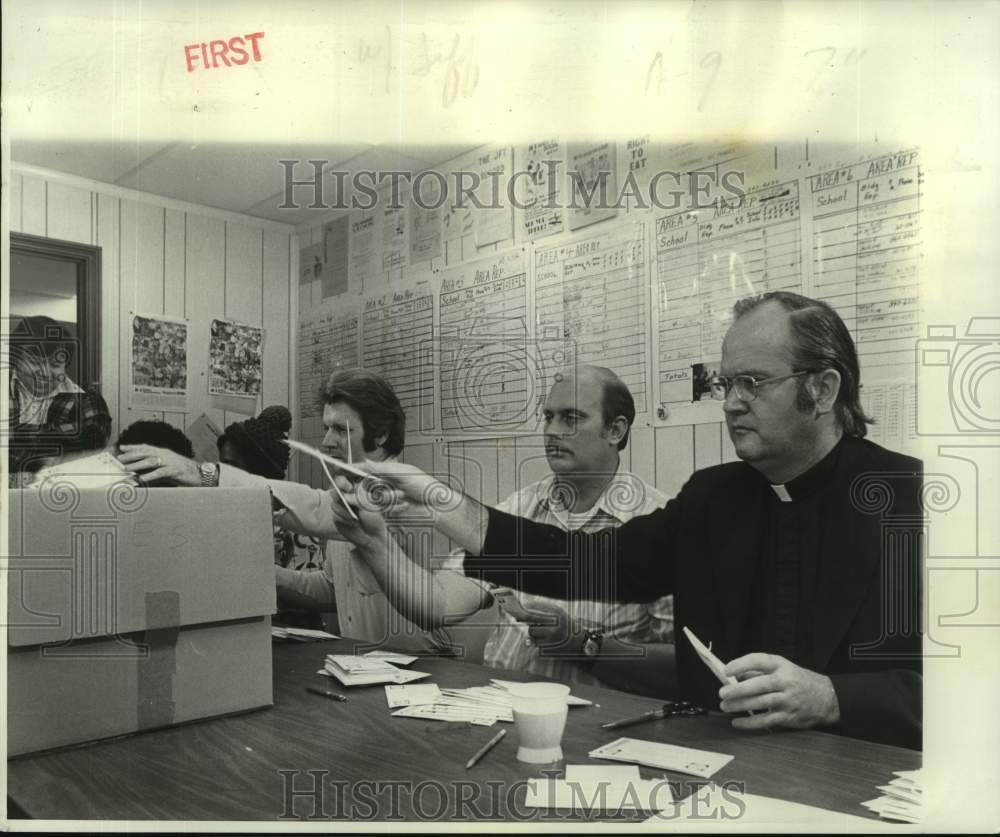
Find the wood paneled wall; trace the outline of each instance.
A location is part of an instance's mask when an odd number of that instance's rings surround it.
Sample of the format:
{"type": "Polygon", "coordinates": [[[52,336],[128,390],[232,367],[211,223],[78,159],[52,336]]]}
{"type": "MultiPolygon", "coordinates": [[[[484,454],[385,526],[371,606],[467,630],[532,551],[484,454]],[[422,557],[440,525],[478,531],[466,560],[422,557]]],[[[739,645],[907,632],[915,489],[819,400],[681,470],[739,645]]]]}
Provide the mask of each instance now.
{"type": "Polygon", "coordinates": [[[101,391],[111,410],[113,437],[138,418],[161,418],[182,429],[204,412],[222,427],[245,416],[211,406],[207,385],[209,324],[214,317],[233,318],[265,329],[262,394],[258,408],[272,404],[293,405],[292,321],[298,255],[292,228],[231,214],[59,175],[19,171],[15,162],[11,182],[11,231],[99,246],[102,252],[101,391]],[[189,323],[191,389],[188,414],[130,409],[127,394],[131,312],[186,317],[189,323]]]}

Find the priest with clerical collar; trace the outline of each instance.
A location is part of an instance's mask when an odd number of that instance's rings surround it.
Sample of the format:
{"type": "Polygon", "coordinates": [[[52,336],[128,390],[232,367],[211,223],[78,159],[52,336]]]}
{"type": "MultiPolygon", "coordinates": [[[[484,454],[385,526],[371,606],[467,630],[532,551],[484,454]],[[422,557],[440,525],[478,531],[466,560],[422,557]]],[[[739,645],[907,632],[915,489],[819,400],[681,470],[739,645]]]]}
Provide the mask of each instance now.
{"type": "MultiPolygon", "coordinates": [[[[372,469],[412,500],[435,496],[435,525],[468,551],[464,571],[488,581],[508,577],[512,570],[545,558],[554,571],[521,573],[521,589],[538,595],[643,602],[673,592],[678,633],[685,626],[712,648],[738,682],[721,687],[687,642],[677,643],[678,677],[684,698],[734,713],[733,726],[740,729],[817,728],[913,748],[921,747],[922,682],[920,622],[923,513],[919,503],[922,462],[885,449],[865,439],[869,419],[861,409],[859,365],[855,346],[841,318],[828,304],[787,292],[773,292],[739,302],[723,345],[720,374],[710,381],[711,394],[720,401],[739,461],[697,471],[667,506],[615,529],[591,534],[564,531],[487,509],[407,466],[372,469]]],[[[374,529],[381,525],[368,513],[361,522],[374,529]]]]}

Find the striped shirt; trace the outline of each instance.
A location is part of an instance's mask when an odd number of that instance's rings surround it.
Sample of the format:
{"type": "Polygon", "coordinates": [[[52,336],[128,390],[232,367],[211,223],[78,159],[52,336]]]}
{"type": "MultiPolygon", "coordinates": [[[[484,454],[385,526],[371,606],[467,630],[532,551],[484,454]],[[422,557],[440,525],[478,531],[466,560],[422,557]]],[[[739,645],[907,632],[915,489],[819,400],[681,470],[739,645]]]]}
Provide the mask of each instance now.
{"type": "MultiPolygon", "coordinates": [[[[497,507],[502,511],[567,530],[595,531],[612,526],[618,526],[632,518],[648,514],[666,504],[667,496],[633,475],[619,471],[609,482],[591,509],[583,513],[570,513],[561,506],[554,476],[550,475],[512,495],[497,507]]],[[[519,599],[529,611],[534,603],[546,603],[563,608],[573,618],[589,626],[599,626],[604,634],[613,634],[623,641],[636,643],[673,642],[673,603],[670,595],[647,604],[579,601],[570,602],[519,593],[519,599]]],[[[497,626],[487,641],[484,650],[484,664],[494,667],[525,671],[570,682],[603,685],[590,671],[588,666],[541,654],[530,638],[527,625],[500,611],[497,626]]],[[[462,556],[457,554],[444,568],[461,570],[462,556]]]]}

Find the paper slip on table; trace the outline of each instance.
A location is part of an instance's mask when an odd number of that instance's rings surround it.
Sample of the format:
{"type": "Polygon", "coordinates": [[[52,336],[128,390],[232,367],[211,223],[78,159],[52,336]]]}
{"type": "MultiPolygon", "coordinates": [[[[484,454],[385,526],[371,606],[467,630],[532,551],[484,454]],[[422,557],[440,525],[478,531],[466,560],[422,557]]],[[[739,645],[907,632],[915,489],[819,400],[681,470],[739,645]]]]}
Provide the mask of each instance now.
{"type": "MultiPolygon", "coordinates": [[[[920,767],[921,753],[808,730],[745,734],[732,729],[728,718],[720,714],[675,717],[618,730],[601,730],[601,723],[658,708],[663,702],[611,690],[574,686],[573,692],[597,704],[570,709],[563,742],[564,762],[551,765],[526,765],[516,761],[517,736],[511,724],[467,727],[390,715],[383,686],[347,688],[316,674],[328,653],[351,654],[359,650],[352,640],[274,644],[274,707],[13,760],[8,763],[8,798],[11,814],[43,819],[344,821],[349,820],[456,820],[562,822],[568,817],[524,808],[525,779],[547,776],[569,764],[614,764],[588,759],[588,752],[623,735],[734,755],[734,759],[713,777],[714,782],[744,782],[746,792],[878,820],[859,803],[879,795],[875,788],[892,778],[892,772],[920,767]],[[509,734],[470,771],[464,764],[481,745],[505,726],[509,734]],[[310,684],[346,692],[347,703],[328,700],[305,691],[310,684]]],[[[491,676],[509,680],[544,679],[438,657],[419,658],[410,668],[432,674],[422,682],[460,688],[487,684],[491,676]]],[[[642,778],[669,778],[677,799],[690,794],[704,780],[643,767],[642,778]]],[[[645,817],[625,814],[626,821],[645,817]]]]}

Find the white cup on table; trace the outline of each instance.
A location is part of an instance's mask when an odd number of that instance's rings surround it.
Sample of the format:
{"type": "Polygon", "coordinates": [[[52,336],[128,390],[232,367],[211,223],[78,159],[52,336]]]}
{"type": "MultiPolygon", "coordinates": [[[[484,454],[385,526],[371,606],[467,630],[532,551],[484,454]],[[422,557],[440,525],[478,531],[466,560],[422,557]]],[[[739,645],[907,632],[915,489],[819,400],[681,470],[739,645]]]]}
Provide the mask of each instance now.
{"type": "Polygon", "coordinates": [[[568,712],[567,698],[571,688],[560,683],[513,683],[509,688],[512,698],[512,706],[515,728],[518,734],[519,744],[516,757],[519,761],[536,764],[547,763],[562,760],[561,742],[568,712]]]}

